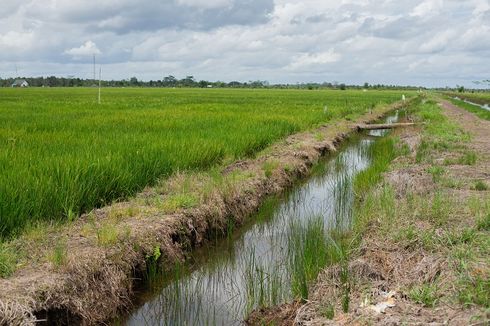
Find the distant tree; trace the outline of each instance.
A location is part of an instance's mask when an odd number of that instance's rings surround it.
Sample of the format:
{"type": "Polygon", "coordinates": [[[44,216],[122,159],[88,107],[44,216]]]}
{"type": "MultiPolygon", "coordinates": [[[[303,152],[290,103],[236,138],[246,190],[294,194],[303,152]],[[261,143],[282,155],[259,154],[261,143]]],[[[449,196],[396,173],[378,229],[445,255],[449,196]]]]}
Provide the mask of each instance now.
{"type": "Polygon", "coordinates": [[[365,82],[363,87],[366,89],[369,88],[369,83],[365,82]]]}
{"type": "Polygon", "coordinates": [[[139,84],[138,79],[135,77],[131,77],[129,81],[130,86],[138,86],[139,84]]]}
{"type": "Polygon", "coordinates": [[[170,75],[168,76],[163,78],[162,85],[165,87],[174,87],[176,86],[178,81],[174,76],[170,75]]]}
{"type": "Polygon", "coordinates": [[[461,93],[465,92],[465,90],[464,86],[457,86],[457,89],[459,93],[461,93]]]}
{"type": "Polygon", "coordinates": [[[346,90],[346,85],[343,83],[341,83],[339,87],[340,87],[340,90],[346,90]]]}
{"type": "Polygon", "coordinates": [[[52,87],[56,87],[57,85],[57,78],[55,76],[51,76],[46,78],[46,86],[52,87]]]}
{"type": "Polygon", "coordinates": [[[191,87],[195,86],[196,83],[194,79],[194,76],[187,76],[181,80],[180,83],[183,86],[187,87],[191,87]]]}

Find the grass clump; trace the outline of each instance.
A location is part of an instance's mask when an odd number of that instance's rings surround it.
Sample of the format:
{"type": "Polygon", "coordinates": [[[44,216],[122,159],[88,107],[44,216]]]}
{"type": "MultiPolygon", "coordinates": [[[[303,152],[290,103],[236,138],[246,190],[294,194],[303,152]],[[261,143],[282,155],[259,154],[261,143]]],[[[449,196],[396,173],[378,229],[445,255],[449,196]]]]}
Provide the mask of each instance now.
{"type": "Polygon", "coordinates": [[[324,306],[321,313],[326,319],[330,320],[334,319],[335,315],[335,307],[333,304],[329,303],[324,306]]]}
{"type": "Polygon", "coordinates": [[[357,195],[365,194],[370,188],[381,180],[381,173],[387,170],[392,160],[398,155],[396,147],[396,140],[392,138],[383,138],[369,146],[369,152],[368,154],[373,160],[372,164],[365,170],[361,172],[355,177],[354,184],[354,190],[357,195]]]}
{"type": "Polygon", "coordinates": [[[477,230],[482,231],[490,231],[490,213],[488,214],[487,214],[483,217],[480,218],[477,222],[477,230]]]}
{"type": "Polygon", "coordinates": [[[464,153],[464,155],[460,158],[459,163],[463,165],[475,165],[477,161],[477,155],[476,153],[471,151],[468,151],[464,153]]]}
{"type": "Polygon", "coordinates": [[[68,250],[66,242],[66,239],[59,239],[52,250],[48,258],[55,268],[60,268],[66,264],[67,263],[68,255],[68,250]]]}
{"type": "Polygon", "coordinates": [[[158,267],[160,256],[161,258],[161,250],[159,246],[155,246],[151,254],[147,254],[145,258],[146,262],[146,271],[145,278],[150,285],[154,279],[158,276],[159,266],[158,267]]]}
{"type": "Polygon", "coordinates": [[[6,278],[12,275],[15,270],[17,258],[15,252],[5,243],[0,242],[0,278],[6,278]]]}
{"type": "Polygon", "coordinates": [[[199,203],[198,199],[195,195],[188,193],[182,193],[180,194],[171,195],[164,199],[163,203],[159,206],[166,212],[172,212],[176,211],[180,209],[189,209],[195,207],[199,203]]]}
{"type": "Polygon", "coordinates": [[[267,161],[263,163],[262,168],[266,177],[269,178],[270,178],[275,170],[279,167],[279,163],[275,161],[267,161]]]}
{"type": "Polygon", "coordinates": [[[335,241],[327,232],[322,217],[315,217],[307,221],[306,225],[301,224],[293,221],[289,229],[288,242],[289,246],[288,250],[289,262],[289,270],[291,277],[291,282],[292,294],[296,297],[302,300],[308,299],[309,293],[309,287],[316,278],[318,274],[325,266],[340,262],[347,260],[347,253],[341,239],[335,241]]]}
{"type": "Polygon", "coordinates": [[[410,289],[408,293],[409,298],[415,302],[423,305],[430,308],[434,307],[437,303],[439,298],[437,286],[433,283],[427,283],[419,286],[415,286],[410,289]]]}
{"type": "Polygon", "coordinates": [[[251,251],[245,268],[244,275],[246,284],[247,302],[247,311],[250,312],[257,307],[263,308],[278,305],[286,296],[287,288],[281,266],[277,265],[266,267],[264,263],[258,260],[256,256],[255,251],[251,251]]]}
{"type": "Polygon", "coordinates": [[[485,191],[489,189],[489,187],[484,181],[480,180],[477,180],[474,185],[474,189],[478,191],[485,191]]]}
{"type": "Polygon", "coordinates": [[[105,247],[108,247],[116,244],[121,240],[129,238],[131,231],[128,227],[120,229],[109,220],[101,225],[100,227],[96,228],[96,233],[98,245],[105,247]]]}
{"type": "Polygon", "coordinates": [[[445,173],[446,172],[444,168],[440,166],[430,166],[432,167],[428,168],[427,172],[432,175],[432,178],[433,182],[437,183],[437,182],[441,181],[442,177],[445,173]]]}

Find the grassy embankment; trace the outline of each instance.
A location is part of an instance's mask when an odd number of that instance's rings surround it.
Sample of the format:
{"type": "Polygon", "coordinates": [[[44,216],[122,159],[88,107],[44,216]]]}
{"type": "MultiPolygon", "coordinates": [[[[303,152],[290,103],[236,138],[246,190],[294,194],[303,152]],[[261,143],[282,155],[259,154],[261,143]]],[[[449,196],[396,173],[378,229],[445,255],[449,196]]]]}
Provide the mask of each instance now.
{"type": "MultiPolygon", "coordinates": [[[[478,179],[466,178],[460,174],[448,173],[453,166],[456,172],[461,167],[470,171],[477,162],[478,154],[467,148],[471,138],[457,123],[449,120],[435,102],[429,101],[420,105],[412,114],[426,123],[422,133],[422,140],[414,155],[403,155],[393,164],[389,164],[392,149],[375,156],[380,161],[358,176],[355,184],[358,196],[354,230],[350,237],[353,245],[348,250],[351,261],[359,257],[365,261],[376,258],[362,252],[370,247],[388,248],[386,255],[391,255],[393,264],[399,258],[406,263],[405,270],[398,271],[399,266],[382,266],[395,275],[385,275],[390,290],[400,291],[407,300],[403,304],[408,306],[412,304],[429,309],[420,314],[434,314],[443,319],[449,316],[449,312],[444,311],[445,305],[462,311],[466,308],[473,308],[474,319],[483,316],[476,311],[490,309],[490,242],[490,197],[485,191],[489,189],[487,184],[478,179]],[[396,188],[402,186],[383,180],[382,173],[388,170],[399,171],[412,169],[430,176],[428,185],[415,185],[415,190],[407,189],[402,191],[396,188]],[[429,265],[423,277],[414,280],[415,270],[425,260],[429,265]],[[416,256],[424,258],[417,263],[416,256]],[[411,266],[409,260],[415,260],[411,266]]],[[[343,286],[355,288],[349,299],[357,299],[357,304],[367,307],[372,299],[363,281],[352,275],[343,286]]],[[[328,308],[323,316],[329,320],[334,317],[338,303],[329,299],[320,304],[328,308]]],[[[400,315],[400,321],[410,322],[409,317],[400,315]]],[[[370,318],[360,314],[352,318],[370,318]]],[[[413,179],[417,180],[417,174],[412,174],[413,179]]],[[[337,300],[345,301],[345,296],[337,300]]],[[[344,308],[343,312],[353,312],[344,308]]],[[[407,154],[409,150],[401,150],[407,154]]]]}
{"type": "MultiPolygon", "coordinates": [[[[376,286],[382,286],[382,291],[396,290],[398,303],[403,306],[404,312],[392,318],[401,322],[412,322],[407,306],[414,305],[414,314],[424,316],[434,314],[443,319],[455,312],[443,310],[446,305],[456,310],[463,320],[479,320],[490,307],[490,242],[490,197],[486,192],[489,188],[486,183],[477,179],[459,178],[447,171],[453,167],[457,172],[460,166],[469,170],[478,163],[478,154],[469,148],[470,136],[460,126],[446,117],[436,102],[423,100],[410,113],[416,120],[425,122],[419,145],[414,153],[406,143],[400,141],[396,134],[377,142],[370,150],[373,160],[371,166],[354,178],[356,200],[353,229],[342,234],[333,229],[325,233],[322,224],[314,222],[301,230],[296,230],[301,241],[293,241],[292,262],[302,262],[301,268],[291,263],[292,283],[296,298],[312,300],[310,310],[300,309],[303,314],[308,310],[306,320],[318,318],[325,321],[346,314],[336,321],[344,325],[357,321],[369,322],[372,317],[366,307],[377,302],[380,291],[376,286]],[[383,173],[398,170],[416,171],[413,178],[417,184],[417,174],[424,174],[428,177],[429,186],[422,180],[420,185],[400,191],[408,181],[401,180],[402,186],[383,179],[383,173]],[[324,266],[317,284],[313,286],[319,272],[324,266]],[[425,269],[420,277],[414,277],[421,268],[425,269]],[[313,271],[313,273],[296,273],[295,271],[313,271]],[[380,285],[379,275],[386,279],[380,285]],[[467,317],[461,312],[470,310],[467,317]],[[417,306],[427,309],[421,312],[417,306]]],[[[283,317],[287,307],[276,310],[260,312],[248,321],[254,323],[273,324],[283,317]]]]}
{"type": "MultiPolygon", "coordinates": [[[[323,123],[354,119],[382,103],[394,102],[402,96],[400,92],[327,91],[323,92],[268,90],[208,90],[108,89],[104,91],[103,104],[96,106],[94,89],[2,89],[0,104],[1,117],[0,140],[0,235],[4,240],[0,246],[0,276],[5,277],[12,273],[21,254],[18,245],[11,245],[10,238],[25,233],[34,241],[46,241],[42,225],[72,221],[81,213],[131,195],[175,173],[188,170],[209,171],[211,178],[223,180],[216,168],[239,159],[252,156],[264,148],[289,134],[315,127],[323,123]]],[[[157,206],[168,213],[176,209],[194,207],[200,199],[189,194],[188,183],[182,179],[177,188],[183,190],[167,197],[157,206]]],[[[108,224],[96,229],[99,245],[110,245],[119,238],[114,227],[108,224]]],[[[61,238],[49,258],[54,265],[62,265],[67,248],[61,238]]],[[[113,214],[115,218],[138,214],[129,208],[113,214]]],[[[264,165],[264,170],[274,168],[264,165]]],[[[51,245],[43,242],[42,247],[51,245]]]]}
{"type": "Polygon", "coordinates": [[[483,105],[490,105],[490,94],[485,93],[483,94],[466,94],[455,93],[448,95],[448,99],[454,104],[460,107],[465,109],[470,112],[473,113],[479,117],[486,120],[490,120],[490,111],[475,105],[473,105],[464,101],[465,100],[483,105]],[[454,97],[458,97],[464,100],[455,99],[454,97]]]}

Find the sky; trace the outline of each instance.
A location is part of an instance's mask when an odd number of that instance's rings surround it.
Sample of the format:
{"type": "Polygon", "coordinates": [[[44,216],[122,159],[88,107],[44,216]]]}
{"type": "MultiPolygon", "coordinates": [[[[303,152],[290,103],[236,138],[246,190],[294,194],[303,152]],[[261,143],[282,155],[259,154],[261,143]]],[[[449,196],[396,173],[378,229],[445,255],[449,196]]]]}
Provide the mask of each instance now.
{"type": "Polygon", "coordinates": [[[102,69],[103,79],[126,79],[134,76],[141,80],[157,80],[169,75],[179,78],[191,75],[197,79],[229,81],[266,80],[273,83],[334,82],[353,84],[376,83],[404,85],[475,87],[474,81],[490,79],[490,0],[236,0],[1,0],[0,11],[0,78],[23,76],[48,76],[93,78],[93,54],[102,69]]]}

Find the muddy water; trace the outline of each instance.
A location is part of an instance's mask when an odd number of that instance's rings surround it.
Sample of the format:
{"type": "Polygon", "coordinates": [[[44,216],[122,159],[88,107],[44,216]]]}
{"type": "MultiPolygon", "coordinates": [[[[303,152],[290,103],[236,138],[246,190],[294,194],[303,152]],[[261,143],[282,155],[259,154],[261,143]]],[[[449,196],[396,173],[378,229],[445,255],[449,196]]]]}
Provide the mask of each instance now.
{"type": "MultiPolygon", "coordinates": [[[[268,201],[248,225],[242,227],[226,239],[219,240],[213,245],[196,251],[191,263],[179,268],[166,279],[161,279],[152,283],[151,289],[141,295],[139,306],[130,316],[125,317],[117,324],[134,325],[239,325],[249,312],[256,306],[258,293],[262,291],[252,284],[250,278],[261,278],[266,288],[274,281],[274,297],[268,300],[279,304],[291,298],[286,264],[288,253],[288,231],[293,221],[305,223],[313,216],[322,218],[328,227],[347,228],[351,223],[353,201],[352,180],[355,175],[369,166],[371,160],[368,149],[371,144],[386,131],[375,131],[368,134],[354,136],[341,149],[338,153],[327,158],[318,164],[311,177],[296,186],[286,194],[268,201]]],[[[388,118],[386,122],[396,122],[399,114],[388,118]]]]}

